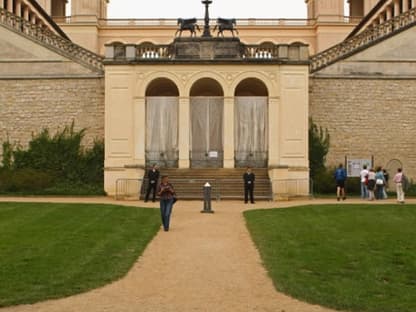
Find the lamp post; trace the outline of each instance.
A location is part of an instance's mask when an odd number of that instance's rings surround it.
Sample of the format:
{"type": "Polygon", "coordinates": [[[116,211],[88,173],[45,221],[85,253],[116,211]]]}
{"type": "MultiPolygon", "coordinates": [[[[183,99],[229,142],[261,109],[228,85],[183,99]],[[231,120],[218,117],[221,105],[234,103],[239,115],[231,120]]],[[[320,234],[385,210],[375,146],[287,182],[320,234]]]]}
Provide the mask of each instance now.
{"type": "Polygon", "coordinates": [[[204,23],[205,21],[204,28],[204,29],[202,37],[209,38],[207,37],[211,37],[209,22],[210,22],[209,17],[209,6],[212,2],[212,0],[205,0],[201,1],[205,6],[205,16],[204,23]]]}

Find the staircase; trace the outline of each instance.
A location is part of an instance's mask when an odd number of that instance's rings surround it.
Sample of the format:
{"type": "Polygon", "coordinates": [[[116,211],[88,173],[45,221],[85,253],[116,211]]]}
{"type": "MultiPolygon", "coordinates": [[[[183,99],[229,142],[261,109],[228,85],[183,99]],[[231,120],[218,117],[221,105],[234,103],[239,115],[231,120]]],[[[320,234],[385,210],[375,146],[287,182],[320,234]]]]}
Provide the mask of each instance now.
{"type": "MultiPolygon", "coordinates": [[[[219,168],[201,169],[197,168],[187,169],[171,169],[161,169],[161,175],[168,175],[170,181],[173,185],[179,199],[203,199],[203,187],[208,182],[211,186],[211,197],[213,200],[228,199],[236,199],[243,200],[244,196],[244,191],[243,174],[247,170],[243,168],[229,169],[219,168]]],[[[268,175],[268,169],[256,168],[252,170],[256,176],[254,195],[255,200],[272,200],[271,184],[268,175]]],[[[141,199],[144,199],[145,191],[148,185],[147,172],[146,174],[141,192],[141,199]]]]}
{"type": "Polygon", "coordinates": [[[56,34],[49,29],[33,24],[21,17],[15,15],[0,7],[0,25],[48,48],[72,60],[89,68],[99,75],[103,75],[104,70],[103,61],[103,57],[92,52],[72,42],[71,41],[56,34]]]}

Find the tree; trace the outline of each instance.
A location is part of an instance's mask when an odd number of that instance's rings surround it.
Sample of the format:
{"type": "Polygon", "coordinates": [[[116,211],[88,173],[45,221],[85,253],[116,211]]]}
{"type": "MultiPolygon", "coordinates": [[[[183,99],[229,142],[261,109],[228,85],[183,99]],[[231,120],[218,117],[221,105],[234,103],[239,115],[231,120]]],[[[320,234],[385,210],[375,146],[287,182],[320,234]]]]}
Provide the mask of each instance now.
{"type": "Polygon", "coordinates": [[[310,172],[310,176],[313,180],[317,173],[325,169],[326,156],[329,150],[330,142],[330,136],[327,129],[324,130],[321,126],[318,127],[310,118],[309,125],[309,150],[310,172]]]}

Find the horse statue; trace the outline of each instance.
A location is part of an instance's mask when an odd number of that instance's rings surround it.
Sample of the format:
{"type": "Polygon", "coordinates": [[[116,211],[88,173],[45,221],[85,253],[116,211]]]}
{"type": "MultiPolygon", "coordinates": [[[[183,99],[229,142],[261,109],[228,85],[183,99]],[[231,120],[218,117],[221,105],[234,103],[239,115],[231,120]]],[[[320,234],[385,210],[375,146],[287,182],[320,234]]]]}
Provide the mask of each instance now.
{"type": "Polygon", "coordinates": [[[196,36],[196,32],[195,30],[196,28],[199,32],[200,30],[200,29],[197,23],[197,19],[196,18],[186,19],[178,18],[177,23],[177,24],[179,27],[176,32],[175,34],[175,38],[179,32],[179,37],[181,37],[182,33],[182,31],[187,30],[189,30],[191,34],[191,38],[192,36],[196,36]]]}
{"type": "Polygon", "coordinates": [[[222,18],[218,18],[217,21],[217,23],[214,28],[214,33],[218,27],[218,32],[217,36],[222,35],[222,37],[224,37],[224,33],[223,35],[224,30],[228,30],[231,31],[233,37],[235,37],[234,32],[234,31],[238,34],[239,34],[238,30],[235,28],[236,24],[236,20],[235,18],[229,19],[222,18]]]}

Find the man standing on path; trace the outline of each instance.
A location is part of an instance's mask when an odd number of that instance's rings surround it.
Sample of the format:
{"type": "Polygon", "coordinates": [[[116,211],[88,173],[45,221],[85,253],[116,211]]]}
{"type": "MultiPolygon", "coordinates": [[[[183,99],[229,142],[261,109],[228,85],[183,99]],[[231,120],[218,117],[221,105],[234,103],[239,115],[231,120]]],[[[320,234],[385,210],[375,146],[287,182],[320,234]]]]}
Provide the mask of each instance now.
{"type": "Polygon", "coordinates": [[[155,199],[157,184],[159,177],[159,172],[155,163],[152,167],[148,172],[148,181],[149,181],[145,197],[145,202],[147,202],[151,191],[153,191],[153,194],[152,201],[155,202],[155,199]]]}
{"type": "Polygon", "coordinates": [[[250,202],[253,203],[254,203],[254,198],[253,194],[254,188],[255,175],[252,171],[251,173],[251,167],[247,167],[247,169],[246,174],[245,172],[243,176],[244,184],[244,200],[247,205],[248,201],[248,195],[250,195],[250,202]]]}
{"type": "Polygon", "coordinates": [[[337,194],[337,201],[339,201],[341,197],[341,195],[343,200],[347,199],[346,198],[345,189],[345,181],[347,177],[347,174],[341,163],[336,170],[334,174],[335,180],[336,180],[337,194]]]}

